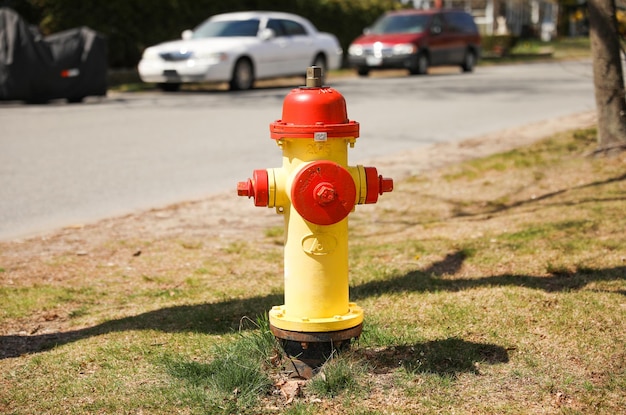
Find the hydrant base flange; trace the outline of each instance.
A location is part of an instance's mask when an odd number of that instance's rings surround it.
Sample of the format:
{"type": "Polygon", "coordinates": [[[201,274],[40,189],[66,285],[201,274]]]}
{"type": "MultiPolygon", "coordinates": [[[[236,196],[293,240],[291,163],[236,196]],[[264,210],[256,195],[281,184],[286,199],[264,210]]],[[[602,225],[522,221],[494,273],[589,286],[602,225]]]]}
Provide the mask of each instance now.
{"type": "Polygon", "coordinates": [[[363,322],[363,309],[354,303],[348,303],[349,308],[347,313],[325,318],[312,318],[293,316],[288,313],[285,305],[275,306],[269,311],[269,319],[270,325],[282,330],[307,333],[334,332],[351,329],[359,325],[363,322]]]}
{"type": "Polygon", "coordinates": [[[329,358],[335,353],[340,353],[349,350],[351,345],[352,339],[358,339],[362,331],[362,323],[357,326],[349,329],[332,332],[326,332],[306,333],[281,330],[275,327],[270,325],[270,329],[277,339],[279,339],[282,347],[292,364],[296,375],[309,380],[329,358]]]}
{"type": "Polygon", "coordinates": [[[283,340],[304,343],[338,343],[355,338],[359,337],[362,331],[362,323],[356,326],[348,329],[329,332],[302,332],[283,330],[270,324],[270,329],[276,338],[283,340]]]}

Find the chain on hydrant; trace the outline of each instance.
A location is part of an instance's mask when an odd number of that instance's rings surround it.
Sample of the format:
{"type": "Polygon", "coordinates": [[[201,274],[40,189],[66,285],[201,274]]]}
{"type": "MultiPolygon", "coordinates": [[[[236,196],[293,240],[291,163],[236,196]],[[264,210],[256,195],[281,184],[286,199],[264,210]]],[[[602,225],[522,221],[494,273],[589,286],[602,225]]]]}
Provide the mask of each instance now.
{"type": "Polygon", "coordinates": [[[348,119],[345,99],[337,90],[321,85],[321,67],[309,67],[307,71],[306,86],[294,89],[285,97],[281,119],[270,124],[271,137],[283,151],[282,167],[254,171],[252,178],[238,184],[238,195],[253,198],[255,205],[275,208],[278,213],[284,215],[285,226],[284,273],[284,304],[272,308],[269,313],[270,327],[274,335],[290,346],[293,354],[299,354],[312,360],[328,358],[330,351],[340,348],[359,336],[362,328],[363,310],[349,299],[348,264],[348,214],[359,204],[376,203],[379,195],[393,190],[393,180],[381,177],[375,167],[348,166],[348,146],[353,147],[359,134],[359,124],[348,119]]]}

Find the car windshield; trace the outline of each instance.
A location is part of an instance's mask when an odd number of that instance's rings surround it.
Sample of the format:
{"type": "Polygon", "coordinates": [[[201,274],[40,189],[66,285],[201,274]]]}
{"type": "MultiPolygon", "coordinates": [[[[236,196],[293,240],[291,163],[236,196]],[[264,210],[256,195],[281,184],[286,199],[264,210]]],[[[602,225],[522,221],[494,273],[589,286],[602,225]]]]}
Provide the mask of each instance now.
{"type": "Polygon", "coordinates": [[[252,19],[248,20],[218,21],[208,21],[200,25],[193,33],[193,38],[222,37],[238,37],[242,36],[247,37],[256,37],[258,32],[260,21],[257,19],[252,19]]]}
{"type": "Polygon", "coordinates": [[[384,16],[375,22],[373,26],[371,26],[368,33],[377,34],[408,33],[420,33],[424,31],[429,20],[429,15],[387,15],[389,16],[384,16]]]}

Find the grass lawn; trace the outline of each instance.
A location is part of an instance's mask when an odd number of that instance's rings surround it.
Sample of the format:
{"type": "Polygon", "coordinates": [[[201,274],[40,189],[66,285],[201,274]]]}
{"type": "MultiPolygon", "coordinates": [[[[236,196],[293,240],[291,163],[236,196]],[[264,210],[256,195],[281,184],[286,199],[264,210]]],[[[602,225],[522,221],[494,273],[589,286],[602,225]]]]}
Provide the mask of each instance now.
{"type": "Polygon", "coordinates": [[[207,238],[207,229],[187,223],[183,231],[172,235],[156,231],[169,212],[152,212],[150,223],[127,217],[136,232],[119,235],[116,221],[105,221],[87,229],[68,229],[62,235],[0,245],[0,414],[353,414],[618,414],[626,407],[626,155],[605,159],[585,156],[596,147],[594,129],[559,134],[522,148],[416,175],[400,182],[375,205],[359,206],[350,216],[350,297],[365,310],[364,333],[349,351],[333,358],[308,382],[287,377],[285,360],[267,328],[266,311],[282,302],[282,230],[279,215],[238,235],[228,233],[228,218],[219,222],[224,229],[219,237],[207,238]]]}

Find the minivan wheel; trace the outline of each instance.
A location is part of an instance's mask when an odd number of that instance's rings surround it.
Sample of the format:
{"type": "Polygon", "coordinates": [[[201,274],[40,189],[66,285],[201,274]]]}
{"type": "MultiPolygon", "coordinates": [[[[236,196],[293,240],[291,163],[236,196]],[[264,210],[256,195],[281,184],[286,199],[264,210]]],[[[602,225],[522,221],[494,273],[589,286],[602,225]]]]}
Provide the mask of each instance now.
{"type": "Polygon", "coordinates": [[[254,73],[252,64],[250,60],[246,58],[240,58],[236,63],[232,73],[232,77],[230,83],[230,90],[247,90],[252,88],[254,83],[254,73]]]}
{"type": "Polygon", "coordinates": [[[465,55],[463,64],[461,65],[463,72],[472,72],[474,68],[476,60],[474,52],[471,51],[471,50],[467,50],[465,55]]]}
{"type": "Polygon", "coordinates": [[[416,58],[412,65],[408,68],[411,75],[422,75],[426,74],[428,70],[429,62],[428,56],[424,53],[420,53],[416,58]]]}

